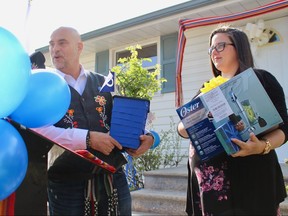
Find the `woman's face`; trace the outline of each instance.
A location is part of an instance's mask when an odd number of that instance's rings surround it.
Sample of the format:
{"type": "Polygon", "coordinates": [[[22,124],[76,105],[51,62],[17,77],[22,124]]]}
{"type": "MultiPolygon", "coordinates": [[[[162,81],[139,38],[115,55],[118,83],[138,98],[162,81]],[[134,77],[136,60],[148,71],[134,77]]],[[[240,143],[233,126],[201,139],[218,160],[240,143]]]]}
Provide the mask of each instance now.
{"type": "Polygon", "coordinates": [[[213,63],[218,70],[221,71],[221,74],[223,77],[230,78],[234,76],[236,72],[239,67],[239,64],[237,54],[234,45],[230,39],[229,38],[227,34],[223,33],[217,33],[212,37],[210,49],[210,56],[213,63]]]}

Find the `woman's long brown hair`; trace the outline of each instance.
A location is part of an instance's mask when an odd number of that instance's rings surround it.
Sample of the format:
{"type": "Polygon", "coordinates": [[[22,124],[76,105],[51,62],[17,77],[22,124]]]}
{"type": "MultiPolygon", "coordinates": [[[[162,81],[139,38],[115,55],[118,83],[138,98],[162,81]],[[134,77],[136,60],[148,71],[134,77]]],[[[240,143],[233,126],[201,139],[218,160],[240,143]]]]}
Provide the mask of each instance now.
{"type": "MultiPolygon", "coordinates": [[[[238,58],[239,63],[239,67],[235,75],[236,75],[247,69],[251,67],[254,68],[254,62],[250,46],[249,40],[246,34],[240,29],[232,27],[229,25],[225,24],[221,24],[215,30],[214,29],[210,35],[209,42],[209,46],[211,46],[211,42],[214,35],[218,33],[223,33],[227,34],[229,38],[234,45],[238,58]]],[[[221,71],[218,70],[214,65],[210,57],[210,62],[212,69],[213,74],[215,77],[219,75],[221,75],[221,71]]]]}

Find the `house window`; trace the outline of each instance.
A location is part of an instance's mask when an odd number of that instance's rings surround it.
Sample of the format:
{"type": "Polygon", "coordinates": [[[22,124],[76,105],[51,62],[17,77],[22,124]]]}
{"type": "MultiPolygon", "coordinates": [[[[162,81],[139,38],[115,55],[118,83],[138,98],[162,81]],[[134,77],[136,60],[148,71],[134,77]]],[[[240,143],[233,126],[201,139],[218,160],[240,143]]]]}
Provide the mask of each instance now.
{"type": "MultiPolygon", "coordinates": [[[[153,61],[143,61],[143,65],[142,66],[149,69],[150,67],[151,69],[152,70],[157,63],[157,44],[152,44],[150,45],[142,46],[142,49],[137,50],[138,52],[138,58],[149,58],[153,61]]],[[[123,58],[131,56],[131,54],[129,50],[124,50],[126,51],[121,51],[116,53],[116,64],[118,64],[118,62],[119,58],[123,58]]]]}
{"type": "Polygon", "coordinates": [[[96,63],[95,68],[96,68],[95,71],[104,75],[108,75],[109,67],[108,69],[109,63],[109,50],[107,50],[102,52],[96,53],[96,57],[95,62],[96,63]]]}
{"type": "Polygon", "coordinates": [[[176,64],[177,44],[178,33],[173,33],[173,34],[161,36],[161,49],[160,53],[161,57],[161,76],[165,78],[168,82],[163,83],[162,89],[162,93],[167,93],[174,92],[176,87],[175,83],[176,77],[176,64]]]}
{"type": "MultiPolygon", "coordinates": [[[[151,44],[143,46],[141,50],[137,50],[139,58],[149,58],[153,61],[150,62],[146,61],[143,62],[143,66],[149,70],[153,71],[156,64],[160,64],[161,70],[161,77],[165,78],[168,81],[163,83],[162,82],[161,93],[167,93],[174,92],[176,87],[175,88],[176,72],[176,64],[177,44],[178,34],[176,33],[166,35],[160,37],[160,45],[156,43],[151,44]],[[160,46],[159,52],[157,56],[157,46],[160,46]]],[[[124,50],[126,51],[122,51],[116,52],[116,64],[118,64],[119,58],[128,57],[131,55],[130,51],[124,50]]]]}

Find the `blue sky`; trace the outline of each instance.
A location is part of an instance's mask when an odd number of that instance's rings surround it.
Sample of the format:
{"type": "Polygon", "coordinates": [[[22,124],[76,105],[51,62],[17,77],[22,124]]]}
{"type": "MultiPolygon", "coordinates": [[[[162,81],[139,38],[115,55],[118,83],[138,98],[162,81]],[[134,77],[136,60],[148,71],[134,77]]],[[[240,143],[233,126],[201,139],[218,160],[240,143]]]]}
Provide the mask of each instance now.
{"type": "Polygon", "coordinates": [[[51,32],[58,27],[63,25],[68,26],[72,26],[78,29],[81,34],[113,24],[132,18],[168,7],[188,1],[186,0],[106,0],[102,1],[94,0],[83,0],[79,1],[65,0],[32,0],[29,8],[28,5],[29,0],[0,0],[3,5],[0,8],[0,26],[12,32],[21,42],[28,53],[32,53],[37,48],[48,45],[49,37],[51,32]]]}

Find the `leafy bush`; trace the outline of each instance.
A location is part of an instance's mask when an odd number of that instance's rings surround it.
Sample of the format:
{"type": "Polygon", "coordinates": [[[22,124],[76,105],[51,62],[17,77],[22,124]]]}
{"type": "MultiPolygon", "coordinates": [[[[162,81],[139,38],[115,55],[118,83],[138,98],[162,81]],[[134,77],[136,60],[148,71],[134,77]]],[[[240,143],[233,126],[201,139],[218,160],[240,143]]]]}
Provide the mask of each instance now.
{"type": "Polygon", "coordinates": [[[187,156],[187,152],[183,153],[181,150],[181,137],[177,134],[176,129],[176,123],[174,122],[171,116],[170,128],[166,131],[162,130],[159,134],[160,138],[160,145],[154,149],[151,149],[141,156],[137,158],[132,158],[132,157],[128,159],[129,162],[125,168],[126,173],[128,182],[131,190],[136,190],[144,187],[144,182],[143,173],[146,171],[156,170],[162,168],[167,168],[176,167],[179,165],[183,158],[187,156]]]}
{"type": "Polygon", "coordinates": [[[141,98],[151,100],[155,93],[161,90],[161,84],[168,81],[164,78],[157,78],[160,74],[160,65],[156,63],[154,70],[149,70],[143,66],[143,61],[147,61],[151,62],[152,60],[149,58],[138,58],[138,50],[143,48],[139,45],[134,45],[136,46],[131,46],[126,48],[126,50],[130,50],[131,56],[124,58],[120,58],[118,61],[118,65],[114,66],[110,71],[115,72],[116,80],[116,84],[117,90],[119,95],[124,96],[137,98],[141,98]]]}

